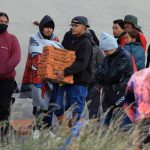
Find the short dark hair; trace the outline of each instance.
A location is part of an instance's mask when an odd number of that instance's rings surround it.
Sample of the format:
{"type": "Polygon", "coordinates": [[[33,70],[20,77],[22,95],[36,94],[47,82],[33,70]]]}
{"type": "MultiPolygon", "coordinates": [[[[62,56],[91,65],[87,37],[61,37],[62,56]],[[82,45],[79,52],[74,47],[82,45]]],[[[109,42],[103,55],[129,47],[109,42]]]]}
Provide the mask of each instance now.
{"type": "Polygon", "coordinates": [[[118,24],[123,30],[124,28],[124,21],[122,19],[118,19],[113,21],[114,24],[118,24]]]}
{"type": "Polygon", "coordinates": [[[9,18],[7,14],[4,12],[0,12],[0,17],[3,16],[7,18],[7,19],[9,23],[9,18]]]}
{"type": "Polygon", "coordinates": [[[139,32],[136,30],[131,31],[127,32],[131,38],[135,38],[137,40],[135,41],[141,43],[140,36],[139,32]]]}

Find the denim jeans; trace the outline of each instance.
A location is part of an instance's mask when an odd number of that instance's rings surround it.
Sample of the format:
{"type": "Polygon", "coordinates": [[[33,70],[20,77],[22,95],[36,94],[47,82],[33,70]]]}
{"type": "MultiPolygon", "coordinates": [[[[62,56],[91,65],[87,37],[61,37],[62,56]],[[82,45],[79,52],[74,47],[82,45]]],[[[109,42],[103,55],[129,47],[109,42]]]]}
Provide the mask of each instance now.
{"type": "Polygon", "coordinates": [[[55,103],[58,105],[59,105],[59,109],[56,110],[55,113],[57,116],[60,116],[64,114],[65,110],[67,110],[70,106],[75,105],[75,107],[73,111],[73,113],[75,113],[79,114],[79,118],[84,108],[86,99],[88,92],[88,87],[79,85],[63,85],[58,87],[57,95],[55,103]]]}

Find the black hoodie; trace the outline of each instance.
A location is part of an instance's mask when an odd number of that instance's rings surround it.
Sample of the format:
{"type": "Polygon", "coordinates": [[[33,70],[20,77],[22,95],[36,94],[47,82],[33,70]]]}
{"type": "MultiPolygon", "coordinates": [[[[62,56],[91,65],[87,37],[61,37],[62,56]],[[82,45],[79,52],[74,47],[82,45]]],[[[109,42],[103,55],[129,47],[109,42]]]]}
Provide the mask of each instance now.
{"type": "Polygon", "coordinates": [[[53,20],[50,16],[46,15],[47,16],[44,16],[40,22],[39,27],[40,32],[45,39],[50,39],[51,35],[48,37],[46,37],[43,33],[43,28],[46,26],[48,26],[54,29],[55,27],[54,21],[53,20]]]}
{"type": "Polygon", "coordinates": [[[64,74],[65,76],[72,75],[74,76],[74,84],[85,85],[83,86],[88,86],[89,83],[90,85],[92,74],[92,46],[91,35],[87,33],[84,34],[79,37],[75,37],[73,38],[68,42],[67,43],[67,47],[64,45],[63,45],[66,49],[73,50],[76,52],[76,61],[69,67],[65,69],[64,74]]]}

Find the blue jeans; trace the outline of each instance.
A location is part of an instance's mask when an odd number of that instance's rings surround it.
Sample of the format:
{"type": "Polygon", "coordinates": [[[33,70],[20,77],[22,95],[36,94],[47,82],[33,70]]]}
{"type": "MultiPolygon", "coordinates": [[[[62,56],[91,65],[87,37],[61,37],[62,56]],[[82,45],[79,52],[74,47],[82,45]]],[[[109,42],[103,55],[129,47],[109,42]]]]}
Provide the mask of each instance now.
{"type": "Polygon", "coordinates": [[[88,92],[88,87],[83,86],[79,85],[61,85],[63,86],[59,86],[58,88],[56,100],[55,102],[59,107],[56,111],[55,109],[55,114],[58,116],[60,116],[64,114],[65,110],[67,110],[70,106],[75,105],[75,107],[73,111],[73,113],[75,113],[79,114],[79,118],[84,108],[86,99],[88,92]]]}

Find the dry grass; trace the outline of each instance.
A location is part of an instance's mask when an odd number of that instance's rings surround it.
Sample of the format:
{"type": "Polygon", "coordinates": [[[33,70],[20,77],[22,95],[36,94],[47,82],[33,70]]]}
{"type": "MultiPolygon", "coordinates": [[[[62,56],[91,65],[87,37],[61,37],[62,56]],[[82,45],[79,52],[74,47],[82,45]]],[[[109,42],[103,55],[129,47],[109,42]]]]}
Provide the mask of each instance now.
{"type": "MultiPolygon", "coordinates": [[[[79,121],[83,123],[83,126],[81,127],[80,134],[79,136],[71,132],[67,125],[67,123],[65,120],[61,125],[54,127],[52,128],[54,129],[44,129],[40,131],[40,137],[37,139],[33,138],[33,135],[23,136],[17,135],[10,130],[10,132],[9,143],[1,145],[0,150],[134,150],[136,149],[136,147],[138,139],[138,126],[132,125],[134,126],[130,126],[130,130],[129,130],[125,132],[120,129],[120,125],[122,118],[123,117],[116,117],[112,122],[109,128],[102,126],[103,125],[97,123],[97,120],[83,120],[79,121]],[[64,143],[69,136],[70,134],[70,143],[64,149],[63,148],[64,143]]],[[[150,150],[150,144],[146,146],[142,149],[146,150],[150,150]]]]}

